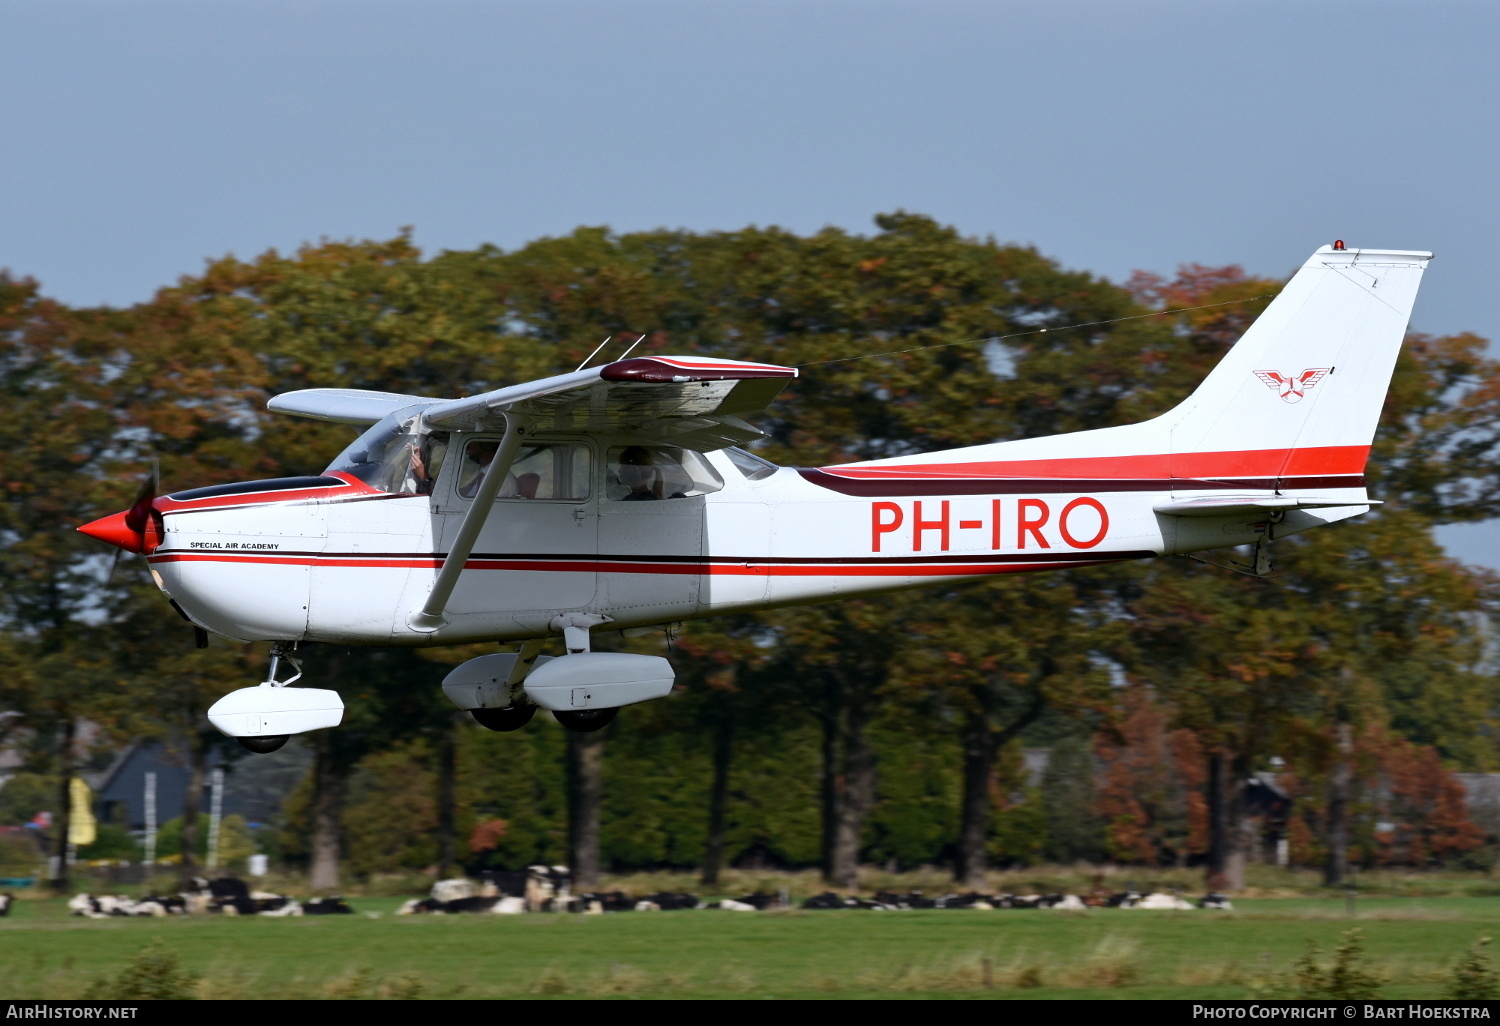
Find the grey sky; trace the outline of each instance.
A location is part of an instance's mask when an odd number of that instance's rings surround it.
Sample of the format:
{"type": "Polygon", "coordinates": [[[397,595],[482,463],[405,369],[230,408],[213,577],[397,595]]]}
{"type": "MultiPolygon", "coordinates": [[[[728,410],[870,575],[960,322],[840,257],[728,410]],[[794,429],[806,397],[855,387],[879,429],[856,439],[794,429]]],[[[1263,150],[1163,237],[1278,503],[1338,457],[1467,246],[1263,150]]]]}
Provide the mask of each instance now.
{"type": "MultiPolygon", "coordinates": [[[[1437,250],[1413,321],[1418,330],[1500,332],[1493,287],[1476,261],[1497,227],[1500,4],[1305,0],[1294,2],[1006,2],[757,0],[547,2],[93,2],[0,0],[0,265],[40,279],[46,291],[70,303],[131,303],[226,251],[243,256],[327,237],[388,236],[409,223],[427,249],[517,244],[587,222],[628,230],[667,226],[717,230],[772,223],[807,232],[829,223],[867,231],[873,213],[898,208],[927,212],[972,234],[1031,243],[1066,264],[1119,278],[1138,267],[1170,273],[1180,262],[1241,263],[1254,273],[1285,274],[1325,241],[1437,250]]],[[[1500,564],[1500,532],[1486,526],[1447,535],[1467,558],[1500,564]]]]}

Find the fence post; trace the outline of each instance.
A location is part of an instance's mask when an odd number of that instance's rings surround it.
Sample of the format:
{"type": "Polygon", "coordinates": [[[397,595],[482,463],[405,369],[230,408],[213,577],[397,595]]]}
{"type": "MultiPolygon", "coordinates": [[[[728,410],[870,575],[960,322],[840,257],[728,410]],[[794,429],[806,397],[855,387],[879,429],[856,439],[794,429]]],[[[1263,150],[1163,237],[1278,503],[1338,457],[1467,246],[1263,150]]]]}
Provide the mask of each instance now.
{"type": "Polygon", "coordinates": [[[155,772],[145,772],[144,777],[144,811],[145,829],[143,866],[145,870],[145,882],[149,885],[155,862],[157,833],[157,810],[156,806],[157,788],[157,776],[155,772]]]}
{"type": "Polygon", "coordinates": [[[211,799],[209,833],[207,848],[206,868],[217,869],[219,862],[219,851],[222,815],[222,803],[224,780],[224,771],[222,767],[214,767],[211,776],[211,799]]]}

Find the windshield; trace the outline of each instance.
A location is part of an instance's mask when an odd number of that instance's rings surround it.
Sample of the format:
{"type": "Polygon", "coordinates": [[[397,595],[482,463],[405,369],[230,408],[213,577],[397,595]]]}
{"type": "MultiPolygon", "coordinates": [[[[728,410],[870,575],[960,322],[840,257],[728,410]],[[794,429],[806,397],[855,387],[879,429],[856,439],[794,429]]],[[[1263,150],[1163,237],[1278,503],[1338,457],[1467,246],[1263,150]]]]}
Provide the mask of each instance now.
{"type": "Polygon", "coordinates": [[[445,457],[449,438],[448,432],[427,432],[420,430],[419,417],[408,411],[398,411],[370,427],[333,460],[324,473],[339,472],[350,475],[379,490],[399,494],[430,494],[445,457]]]}

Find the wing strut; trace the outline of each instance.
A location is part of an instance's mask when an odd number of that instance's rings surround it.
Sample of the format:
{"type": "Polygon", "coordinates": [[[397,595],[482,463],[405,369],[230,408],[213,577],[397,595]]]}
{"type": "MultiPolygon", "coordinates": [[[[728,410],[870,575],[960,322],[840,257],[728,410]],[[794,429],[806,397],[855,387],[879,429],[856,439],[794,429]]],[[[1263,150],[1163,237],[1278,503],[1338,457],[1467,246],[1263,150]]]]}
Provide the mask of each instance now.
{"type": "Polygon", "coordinates": [[[500,445],[484,476],[468,512],[435,580],[431,591],[422,609],[408,617],[408,624],[413,630],[425,633],[435,632],[448,622],[444,614],[447,603],[477,539],[494,506],[499,489],[508,476],[529,426],[527,421],[513,413],[505,413],[506,429],[500,445]]]}

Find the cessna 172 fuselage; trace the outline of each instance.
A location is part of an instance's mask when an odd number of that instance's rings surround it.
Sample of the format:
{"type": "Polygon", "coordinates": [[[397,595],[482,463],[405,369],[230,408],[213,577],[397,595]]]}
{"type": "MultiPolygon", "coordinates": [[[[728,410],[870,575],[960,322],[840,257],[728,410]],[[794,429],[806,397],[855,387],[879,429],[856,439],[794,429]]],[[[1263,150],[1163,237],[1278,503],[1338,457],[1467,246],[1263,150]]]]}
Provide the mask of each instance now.
{"type": "MultiPolygon", "coordinates": [[[[792,368],[697,357],[639,357],[458,400],[317,388],[274,397],[270,409],[368,427],[321,475],[191,489],[148,499],[82,530],[146,556],[157,584],[197,626],[228,638],[274,642],[273,656],[290,658],[297,642],[411,646],[527,641],[520,653],[483,657],[449,676],[448,696],[500,730],[526,720],[539,704],[578,730],[598,726],[622,705],[667,693],[672,671],[657,657],[589,652],[588,631],[645,628],[701,617],[1007,573],[1059,569],[1245,544],[1257,544],[1368,511],[1363,466],[1428,253],[1344,249],[1341,244],[1319,250],[1189,399],[1163,416],[1140,424],[816,469],[777,467],[736,446],[760,435],[739,417],[763,409],[798,371],[792,368]],[[549,662],[537,656],[536,640],[561,634],[567,653],[549,662]]],[[[276,688],[235,691],[214,722],[252,747],[338,718],[285,707],[332,692],[276,688]]]]}

